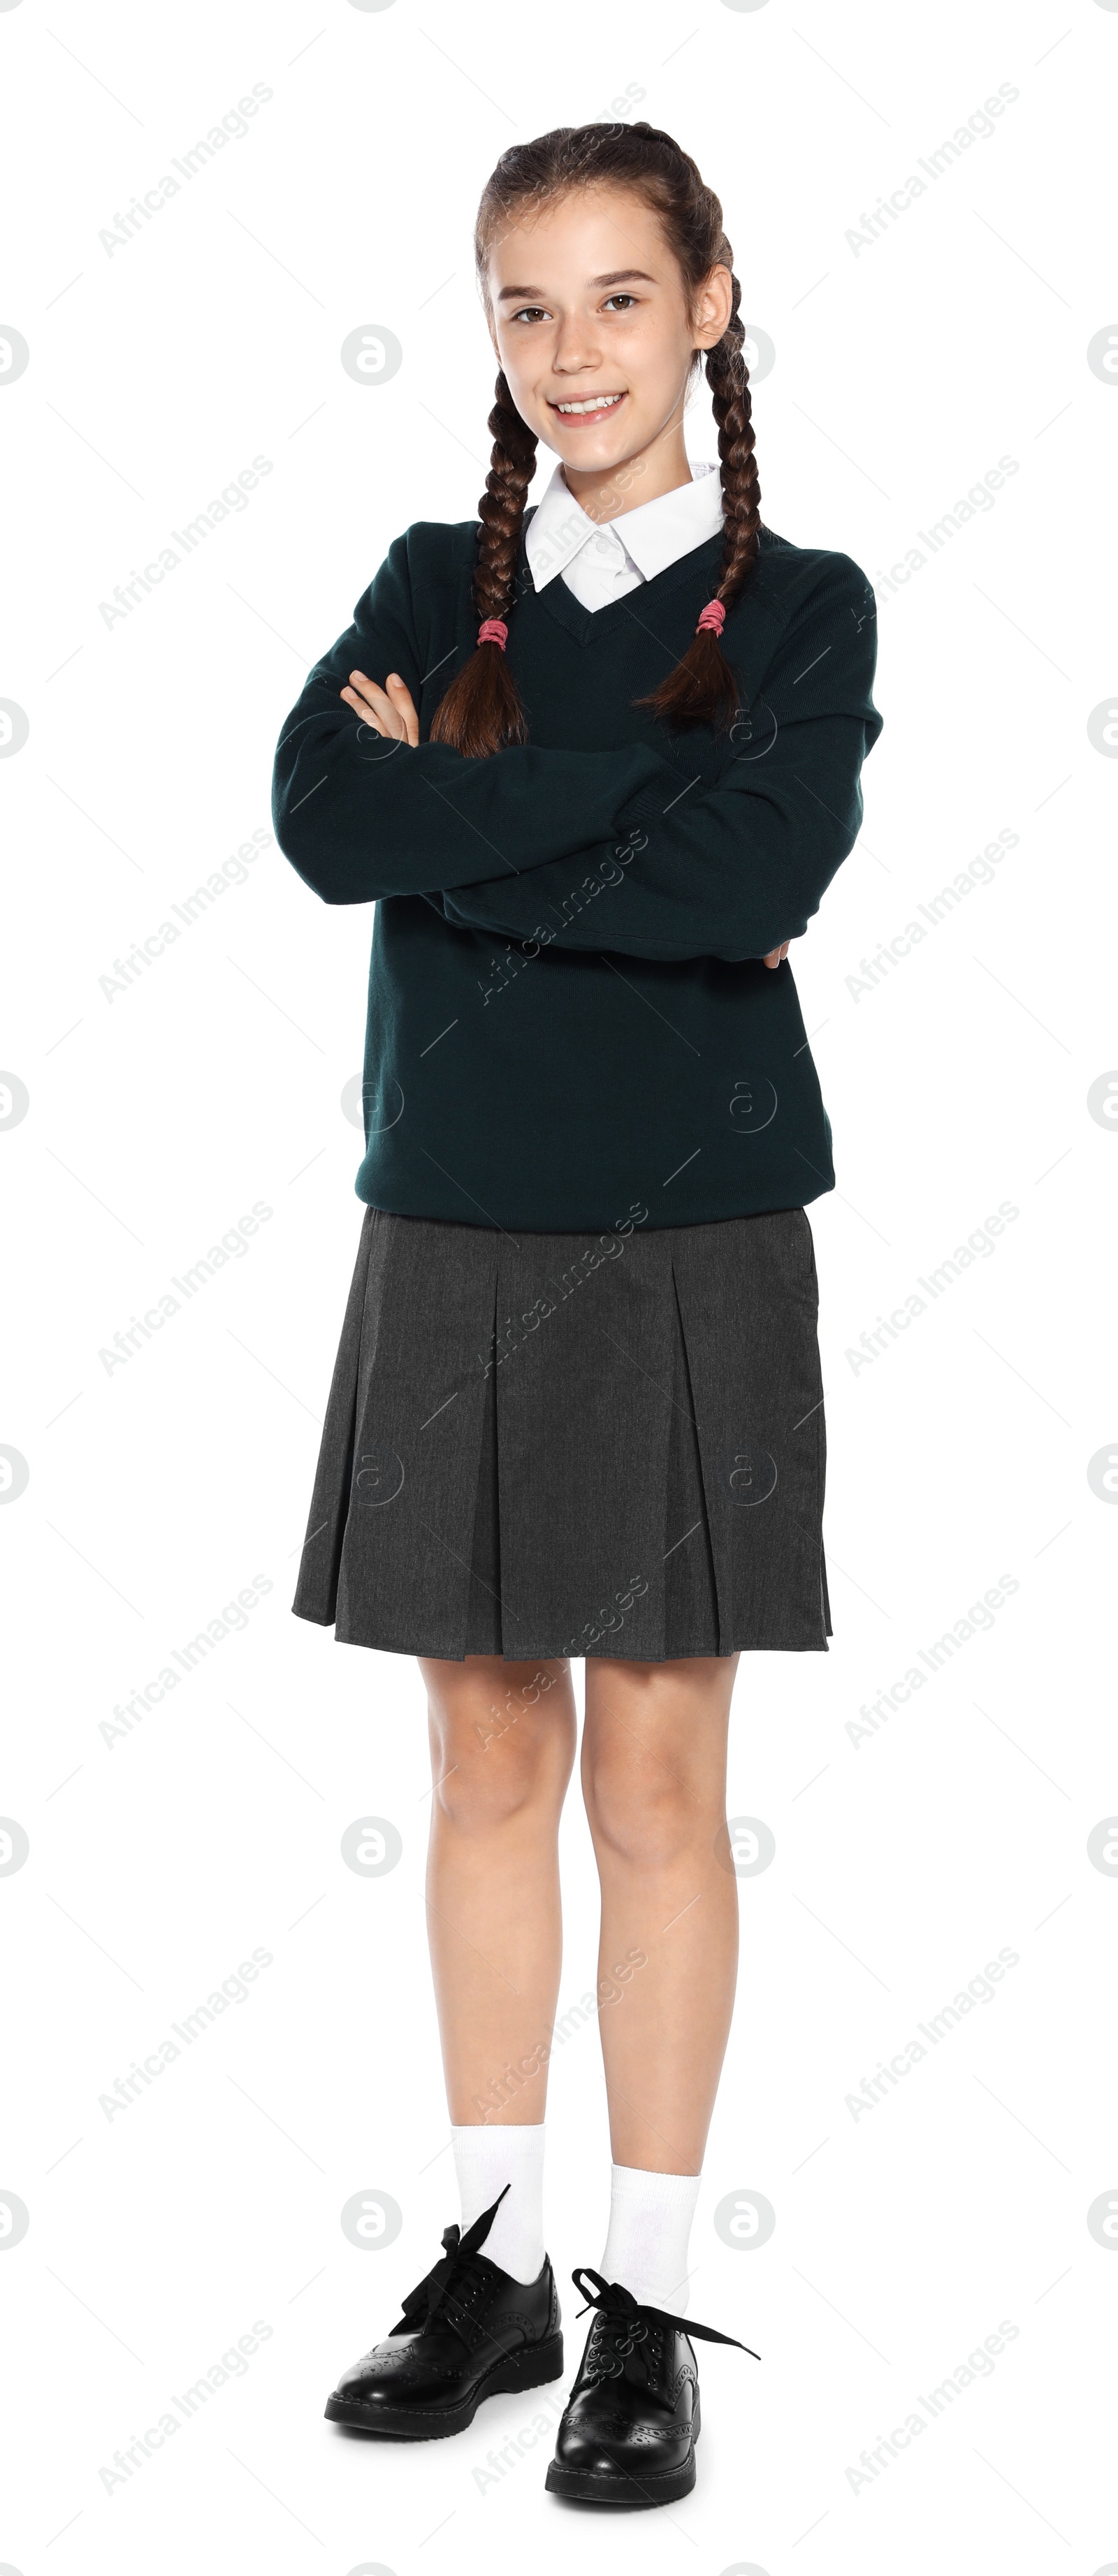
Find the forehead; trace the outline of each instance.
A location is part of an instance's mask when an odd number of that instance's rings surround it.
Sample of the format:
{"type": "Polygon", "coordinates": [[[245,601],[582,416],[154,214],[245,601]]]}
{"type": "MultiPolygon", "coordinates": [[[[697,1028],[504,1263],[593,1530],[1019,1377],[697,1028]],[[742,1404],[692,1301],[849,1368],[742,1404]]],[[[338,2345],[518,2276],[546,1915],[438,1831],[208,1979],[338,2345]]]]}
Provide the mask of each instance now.
{"type": "Polygon", "coordinates": [[[565,292],[581,292],[608,276],[638,270],[655,283],[669,281],[675,266],[658,215],[627,188],[603,185],[578,188],[542,204],[511,208],[498,222],[487,253],[487,283],[495,303],[504,290],[563,286],[565,292]]]}

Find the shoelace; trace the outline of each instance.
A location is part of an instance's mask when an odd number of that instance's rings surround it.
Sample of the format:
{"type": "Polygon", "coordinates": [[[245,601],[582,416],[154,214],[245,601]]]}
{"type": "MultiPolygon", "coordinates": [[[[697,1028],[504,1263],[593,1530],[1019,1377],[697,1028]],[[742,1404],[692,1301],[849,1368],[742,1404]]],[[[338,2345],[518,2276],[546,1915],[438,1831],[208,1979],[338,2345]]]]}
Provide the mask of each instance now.
{"type": "MultiPolygon", "coordinates": [[[[591,2376],[621,2377],[626,2360],[639,2345],[652,2341],[667,2328],[692,2337],[736,2346],[755,2358],[761,2357],[736,2339],[687,2317],[677,2316],[640,2301],[621,2283],[611,2283],[590,2267],[580,2267],[572,2273],[573,2284],[582,2292],[586,2305],[576,2313],[582,2316],[590,2306],[597,2311],[592,2332],[596,2340],[591,2376]]],[[[646,2372],[650,2356],[644,2356],[646,2372]]]]}
{"type": "Polygon", "coordinates": [[[460,2305],[456,2294],[467,2286],[473,2259],[488,2234],[501,2199],[511,2186],[506,2185],[496,2201],[474,2221],[464,2234],[456,2222],[442,2232],[443,2257],[420,2283],[403,2298],[402,2315],[408,2327],[426,2331],[437,2319],[455,2325],[454,2309],[460,2305]]]}

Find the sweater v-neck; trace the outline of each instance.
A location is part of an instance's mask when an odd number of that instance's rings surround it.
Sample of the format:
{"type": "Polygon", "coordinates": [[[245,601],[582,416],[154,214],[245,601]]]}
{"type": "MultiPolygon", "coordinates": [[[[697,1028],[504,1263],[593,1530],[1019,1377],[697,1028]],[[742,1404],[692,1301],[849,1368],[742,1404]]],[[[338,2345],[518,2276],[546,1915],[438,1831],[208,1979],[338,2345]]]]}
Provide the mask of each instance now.
{"type": "MultiPolygon", "coordinates": [[[[613,636],[626,615],[631,619],[640,600],[653,607],[656,601],[669,596],[686,580],[708,566],[712,573],[721,558],[722,536],[717,533],[626,594],[596,610],[589,610],[580,602],[559,575],[548,582],[540,592],[536,593],[521,533],[520,570],[522,586],[529,591],[577,643],[584,646],[593,635],[613,636]]],[[[534,516],[535,506],[525,514],[524,532],[534,516]]]]}

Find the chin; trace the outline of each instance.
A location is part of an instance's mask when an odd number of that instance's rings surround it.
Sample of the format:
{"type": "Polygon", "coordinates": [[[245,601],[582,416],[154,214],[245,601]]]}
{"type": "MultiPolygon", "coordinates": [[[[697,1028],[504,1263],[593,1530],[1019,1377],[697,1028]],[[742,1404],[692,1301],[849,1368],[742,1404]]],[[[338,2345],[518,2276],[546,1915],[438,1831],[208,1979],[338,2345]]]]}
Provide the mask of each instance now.
{"type": "Polygon", "coordinates": [[[642,435],[634,433],[631,417],[622,431],[619,425],[617,434],[604,428],[591,433],[550,429],[548,442],[564,460],[578,467],[619,468],[640,454],[647,441],[642,435]]]}

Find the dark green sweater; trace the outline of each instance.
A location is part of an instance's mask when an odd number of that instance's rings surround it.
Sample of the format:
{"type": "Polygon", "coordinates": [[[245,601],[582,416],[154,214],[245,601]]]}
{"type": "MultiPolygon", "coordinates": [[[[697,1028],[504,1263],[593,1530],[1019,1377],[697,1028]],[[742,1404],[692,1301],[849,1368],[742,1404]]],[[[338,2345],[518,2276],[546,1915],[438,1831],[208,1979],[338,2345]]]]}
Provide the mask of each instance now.
{"type": "Polygon", "coordinates": [[[688,1224],[801,1205],[834,1186],[830,1133],[789,964],[767,969],[764,953],[803,931],[861,827],[860,764],[882,727],[871,696],[876,636],[873,589],[847,555],[795,547],[765,529],[759,562],[726,620],[722,647],[741,676],[744,711],[729,738],[707,727],[675,734],[632,705],[682,656],[718,579],[721,539],[714,537],[623,598],[590,614],[557,576],[537,596],[522,549],[507,651],[528,717],[530,743],[476,760],[425,739],[440,696],[477,638],[470,583],[477,525],[418,522],[397,539],[344,634],[315,667],[279,738],[272,793],[276,839],[300,875],[328,903],[375,903],[364,1074],[366,1148],[355,1186],[363,1201],[401,1213],[528,1231],[610,1230],[641,1206],[653,1226],[688,1224]],[[338,695],[354,667],[380,683],[398,670],[420,710],[420,745],[395,744],[362,725],[338,695]]]}

